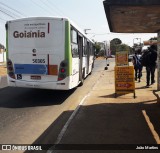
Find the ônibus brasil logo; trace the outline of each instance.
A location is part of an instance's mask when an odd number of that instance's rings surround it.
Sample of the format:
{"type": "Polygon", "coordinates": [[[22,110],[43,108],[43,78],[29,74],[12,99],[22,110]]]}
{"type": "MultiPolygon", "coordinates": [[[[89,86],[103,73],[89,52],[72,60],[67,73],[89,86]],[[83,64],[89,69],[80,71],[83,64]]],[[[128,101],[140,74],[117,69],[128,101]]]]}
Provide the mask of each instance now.
{"type": "Polygon", "coordinates": [[[27,31],[22,32],[16,31],[13,32],[13,37],[16,38],[45,38],[45,32],[42,32],[39,30],[35,32],[31,31],[27,32],[27,31]]]}

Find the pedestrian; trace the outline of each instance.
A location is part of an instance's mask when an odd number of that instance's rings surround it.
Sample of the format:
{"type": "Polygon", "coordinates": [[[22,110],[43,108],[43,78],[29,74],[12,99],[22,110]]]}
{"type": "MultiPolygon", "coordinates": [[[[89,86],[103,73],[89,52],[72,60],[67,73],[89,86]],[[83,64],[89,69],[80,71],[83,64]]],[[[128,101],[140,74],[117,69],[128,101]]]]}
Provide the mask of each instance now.
{"type": "Polygon", "coordinates": [[[135,50],[135,55],[133,57],[133,62],[135,73],[135,78],[136,82],[138,77],[138,82],[142,81],[141,80],[142,75],[142,71],[143,67],[141,63],[141,51],[139,48],[136,52],[135,50]]]}
{"type": "MultiPolygon", "coordinates": [[[[151,45],[148,49],[148,54],[147,52],[145,59],[146,57],[146,64],[145,62],[146,68],[146,86],[148,89],[150,85],[151,85],[155,83],[155,71],[156,67],[157,55],[157,46],[155,45],[151,45]],[[150,83],[151,81],[151,84],[150,83]]],[[[143,60],[143,55],[142,58],[143,60]]]]}

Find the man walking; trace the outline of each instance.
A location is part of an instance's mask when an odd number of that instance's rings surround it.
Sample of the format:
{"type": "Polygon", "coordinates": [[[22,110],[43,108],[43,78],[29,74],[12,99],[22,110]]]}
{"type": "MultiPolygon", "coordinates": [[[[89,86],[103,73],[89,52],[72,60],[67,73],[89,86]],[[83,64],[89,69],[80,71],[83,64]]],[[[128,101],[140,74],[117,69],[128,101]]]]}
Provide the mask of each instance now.
{"type": "Polygon", "coordinates": [[[147,54],[146,59],[147,57],[146,68],[147,77],[146,75],[147,84],[146,86],[147,88],[152,84],[156,83],[155,82],[155,70],[156,66],[157,54],[157,46],[155,45],[151,45],[147,54]],[[151,80],[151,84],[150,83],[151,80]]]}
{"type": "Polygon", "coordinates": [[[135,71],[135,81],[137,81],[137,77],[139,79],[138,82],[142,81],[140,80],[142,76],[142,69],[143,67],[141,63],[141,50],[140,49],[136,51],[134,56],[133,57],[133,63],[135,71]]]}

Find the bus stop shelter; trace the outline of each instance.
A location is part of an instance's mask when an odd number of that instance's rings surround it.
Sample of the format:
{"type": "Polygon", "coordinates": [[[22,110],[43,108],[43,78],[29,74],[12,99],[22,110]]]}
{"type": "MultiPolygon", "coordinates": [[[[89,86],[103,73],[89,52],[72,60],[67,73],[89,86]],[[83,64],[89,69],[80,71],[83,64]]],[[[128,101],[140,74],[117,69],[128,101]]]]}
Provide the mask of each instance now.
{"type": "Polygon", "coordinates": [[[158,44],[157,42],[158,48],[158,61],[157,59],[158,67],[158,82],[157,87],[159,91],[160,89],[160,0],[107,0],[103,1],[106,17],[108,21],[109,27],[111,32],[124,33],[157,33],[158,39],[158,44]]]}

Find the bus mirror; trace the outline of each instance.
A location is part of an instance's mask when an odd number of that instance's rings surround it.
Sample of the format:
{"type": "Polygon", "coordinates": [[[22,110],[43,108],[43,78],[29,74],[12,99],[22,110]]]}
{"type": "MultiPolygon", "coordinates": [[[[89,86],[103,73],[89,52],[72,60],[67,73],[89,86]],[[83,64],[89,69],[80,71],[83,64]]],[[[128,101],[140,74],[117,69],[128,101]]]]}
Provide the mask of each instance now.
{"type": "Polygon", "coordinates": [[[5,26],[6,30],[8,30],[8,23],[6,23],[5,26]]]}

